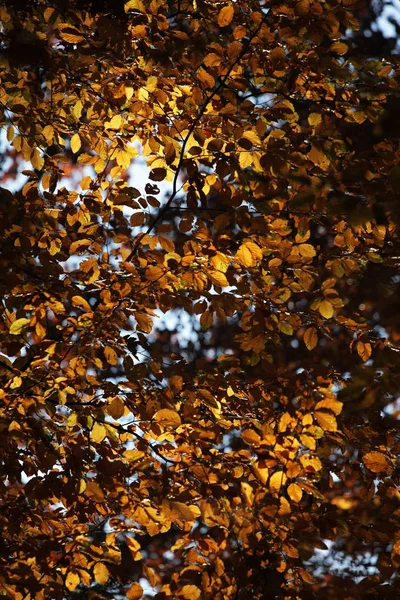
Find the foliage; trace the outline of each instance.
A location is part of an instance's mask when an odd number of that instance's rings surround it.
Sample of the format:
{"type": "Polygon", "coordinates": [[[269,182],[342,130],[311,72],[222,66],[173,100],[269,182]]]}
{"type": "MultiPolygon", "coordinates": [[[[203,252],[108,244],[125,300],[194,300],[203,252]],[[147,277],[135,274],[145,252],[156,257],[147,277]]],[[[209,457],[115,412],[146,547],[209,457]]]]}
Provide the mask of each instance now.
{"type": "Polygon", "coordinates": [[[398,295],[400,156],[398,131],[388,116],[398,102],[399,57],[360,52],[357,4],[351,0],[221,0],[130,0],[126,3],[35,0],[1,3],[1,124],[7,136],[1,179],[1,402],[0,593],[16,600],[55,598],[141,598],[221,599],[395,597],[400,564],[399,425],[398,417],[400,313],[398,295]],[[129,167],[144,160],[149,176],[142,190],[129,167]]]}

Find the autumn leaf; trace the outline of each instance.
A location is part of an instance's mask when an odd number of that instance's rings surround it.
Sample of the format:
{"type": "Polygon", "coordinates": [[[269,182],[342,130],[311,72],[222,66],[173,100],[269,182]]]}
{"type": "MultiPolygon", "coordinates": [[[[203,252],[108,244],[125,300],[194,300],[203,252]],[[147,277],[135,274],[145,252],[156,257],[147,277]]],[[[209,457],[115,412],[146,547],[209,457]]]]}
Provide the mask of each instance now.
{"type": "Polygon", "coordinates": [[[320,302],[318,309],[320,313],[324,318],[329,319],[334,315],[334,310],[332,304],[327,300],[325,299],[320,302]]]}
{"type": "Polygon", "coordinates": [[[101,585],[102,585],[106,584],[110,576],[110,574],[105,564],[100,562],[97,562],[94,567],[94,576],[96,581],[101,585]]]}
{"type": "Polygon", "coordinates": [[[210,280],[213,284],[221,287],[225,287],[229,286],[229,283],[226,277],[222,272],[218,271],[211,271],[207,273],[210,280]]]}
{"type": "Polygon", "coordinates": [[[81,146],[81,140],[79,134],[77,134],[77,133],[73,135],[71,139],[71,149],[73,153],[77,153],[80,150],[81,146]]]}
{"type": "Polygon", "coordinates": [[[312,327],[308,328],[307,328],[304,334],[303,339],[306,346],[308,350],[310,350],[314,349],[317,345],[318,341],[318,337],[316,328],[312,327]]]}
{"type": "Polygon", "coordinates": [[[66,578],[65,583],[66,586],[69,591],[72,592],[75,590],[80,583],[80,579],[79,575],[75,572],[69,571],[66,578]]]}
{"type": "Polygon", "coordinates": [[[96,423],[95,423],[92,430],[91,431],[90,436],[92,441],[96,443],[100,443],[103,441],[107,434],[106,428],[102,424],[96,423]]]}
{"type": "Polygon", "coordinates": [[[126,598],[129,600],[140,600],[143,594],[143,589],[140,584],[136,583],[133,583],[131,587],[126,591],[126,598]]]}
{"type": "Polygon", "coordinates": [[[359,341],[357,344],[357,352],[361,359],[365,362],[371,357],[372,352],[372,348],[370,343],[366,342],[366,343],[359,341]]]}
{"type": "Polygon", "coordinates": [[[155,421],[162,424],[162,425],[176,427],[181,424],[181,419],[179,415],[176,411],[168,409],[161,409],[155,413],[154,417],[153,417],[155,421]]]}
{"type": "Polygon", "coordinates": [[[375,473],[388,473],[390,470],[390,465],[387,458],[382,452],[373,451],[368,453],[363,456],[363,461],[366,467],[371,471],[375,473]]]}
{"type": "Polygon", "coordinates": [[[11,325],[9,331],[10,335],[20,335],[30,324],[30,319],[26,318],[22,318],[15,320],[11,325]]]}
{"type": "Polygon", "coordinates": [[[282,489],[285,485],[287,478],[286,474],[282,471],[277,471],[271,475],[269,481],[269,487],[272,493],[275,494],[279,494],[282,489]]]}
{"type": "Polygon", "coordinates": [[[303,494],[302,490],[297,484],[293,483],[292,483],[287,487],[287,492],[291,500],[296,503],[300,502],[303,494]]]}
{"type": "Polygon", "coordinates": [[[229,6],[224,6],[220,11],[218,15],[218,23],[219,27],[225,27],[229,25],[232,21],[234,14],[234,9],[232,5],[227,5],[229,6]]]}

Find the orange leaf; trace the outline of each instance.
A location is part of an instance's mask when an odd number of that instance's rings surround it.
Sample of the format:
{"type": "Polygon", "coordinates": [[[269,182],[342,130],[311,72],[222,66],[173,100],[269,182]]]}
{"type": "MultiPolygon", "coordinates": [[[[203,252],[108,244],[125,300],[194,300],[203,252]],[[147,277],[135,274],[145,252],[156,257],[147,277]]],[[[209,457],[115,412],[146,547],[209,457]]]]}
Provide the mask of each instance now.
{"type": "Polygon", "coordinates": [[[234,14],[234,10],[233,6],[229,5],[230,6],[226,6],[221,9],[218,15],[218,26],[222,28],[228,26],[231,22],[233,18],[234,14]]]}
{"type": "Polygon", "coordinates": [[[366,467],[371,471],[375,473],[381,472],[386,473],[390,470],[390,466],[387,458],[382,452],[373,451],[364,455],[363,460],[366,467]]]}
{"type": "Polygon", "coordinates": [[[372,353],[372,348],[370,343],[366,343],[359,341],[357,344],[357,352],[362,360],[365,362],[369,359],[372,353]]]}

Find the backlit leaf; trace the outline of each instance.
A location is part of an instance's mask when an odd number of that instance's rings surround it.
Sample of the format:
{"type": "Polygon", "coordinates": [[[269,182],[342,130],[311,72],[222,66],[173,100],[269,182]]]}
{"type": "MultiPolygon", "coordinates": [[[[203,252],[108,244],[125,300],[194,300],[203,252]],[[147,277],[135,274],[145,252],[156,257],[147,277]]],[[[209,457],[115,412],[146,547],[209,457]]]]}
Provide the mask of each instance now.
{"type": "Polygon", "coordinates": [[[126,591],[126,596],[127,600],[140,600],[143,594],[143,589],[140,584],[136,583],[133,583],[131,587],[126,591]]]}
{"type": "Polygon", "coordinates": [[[26,318],[22,318],[15,320],[11,325],[9,331],[11,335],[18,335],[22,333],[30,324],[30,319],[26,318]]]}
{"type": "Polygon", "coordinates": [[[169,426],[176,427],[181,424],[181,419],[179,415],[176,411],[168,409],[161,409],[155,413],[154,418],[155,421],[164,425],[169,426]]]}
{"type": "Polygon", "coordinates": [[[306,329],[305,334],[304,332],[303,340],[308,350],[312,350],[316,347],[318,342],[318,338],[317,331],[315,327],[311,327],[306,329]]]}
{"type": "Polygon", "coordinates": [[[80,150],[81,146],[81,141],[80,137],[78,133],[77,133],[73,135],[71,139],[71,149],[73,153],[77,153],[80,150]]]}

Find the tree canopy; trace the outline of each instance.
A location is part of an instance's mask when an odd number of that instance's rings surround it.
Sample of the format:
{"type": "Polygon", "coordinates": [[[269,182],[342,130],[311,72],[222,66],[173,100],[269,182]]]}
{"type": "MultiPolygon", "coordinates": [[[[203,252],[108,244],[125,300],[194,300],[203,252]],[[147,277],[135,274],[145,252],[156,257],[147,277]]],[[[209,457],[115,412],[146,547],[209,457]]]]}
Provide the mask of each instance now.
{"type": "Polygon", "coordinates": [[[219,600],[393,598],[399,593],[400,542],[399,387],[400,364],[399,225],[400,176],[399,59],[393,40],[385,40],[372,25],[378,12],[365,0],[131,0],[127,2],[66,0],[5,1],[0,6],[0,112],[2,164],[0,168],[0,287],[2,306],[0,325],[0,596],[21,600],[96,598],[219,600]]]}

